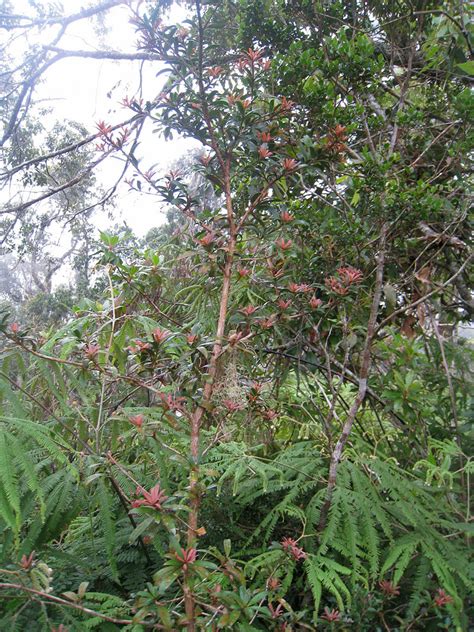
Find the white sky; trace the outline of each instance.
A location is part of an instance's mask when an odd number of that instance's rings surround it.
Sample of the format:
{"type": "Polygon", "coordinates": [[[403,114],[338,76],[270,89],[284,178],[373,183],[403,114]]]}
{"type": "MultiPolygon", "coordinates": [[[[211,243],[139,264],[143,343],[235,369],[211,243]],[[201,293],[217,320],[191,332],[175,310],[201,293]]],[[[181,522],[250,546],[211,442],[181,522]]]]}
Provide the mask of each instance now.
{"type": "MultiPolygon", "coordinates": [[[[68,119],[80,122],[91,132],[95,131],[95,125],[100,119],[112,124],[132,116],[133,112],[119,105],[123,97],[138,94],[141,62],[119,61],[66,58],[53,65],[46,73],[44,81],[38,89],[35,98],[52,108],[52,121],[68,119]]],[[[136,52],[135,44],[137,36],[129,19],[130,13],[126,7],[118,7],[108,11],[104,27],[98,34],[95,28],[97,24],[87,20],[71,25],[58,46],[73,50],[97,50],[112,49],[124,52],[136,52]]],[[[125,220],[137,235],[143,235],[152,227],[162,223],[164,217],[158,198],[128,191],[128,186],[123,182],[119,187],[116,202],[119,212],[114,215],[114,221],[125,220]]],[[[138,158],[145,157],[141,166],[145,172],[151,165],[157,164],[156,171],[165,173],[170,164],[193,146],[192,141],[183,139],[166,142],[157,134],[152,134],[152,128],[149,123],[142,132],[141,143],[137,152],[138,158]]],[[[145,62],[143,69],[143,97],[152,99],[159,93],[166,76],[154,76],[162,66],[157,62],[145,62]]],[[[113,184],[123,165],[116,160],[108,160],[103,163],[98,174],[100,184],[106,189],[113,184]]],[[[85,6],[82,0],[68,0],[63,3],[66,14],[74,13],[85,6]]],[[[173,22],[184,20],[184,11],[178,7],[172,11],[170,18],[173,22]]],[[[101,229],[111,224],[106,215],[98,212],[96,222],[101,229]]],[[[14,7],[23,10],[24,0],[20,0],[14,7]]]]}

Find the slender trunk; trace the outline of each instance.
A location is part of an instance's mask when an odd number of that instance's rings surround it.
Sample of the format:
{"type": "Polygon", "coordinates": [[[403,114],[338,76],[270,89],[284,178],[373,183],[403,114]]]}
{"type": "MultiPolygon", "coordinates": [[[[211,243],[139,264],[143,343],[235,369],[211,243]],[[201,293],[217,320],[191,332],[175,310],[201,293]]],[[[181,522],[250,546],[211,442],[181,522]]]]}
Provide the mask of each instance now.
{"type": "Polygon", "coordinates": [[[222,349],[222,341],[224,335],[230,289],[233,258],[234,242],[232,242],[232,252],[229,251],[224,271],[223,284],[221,293],[220,310],[215,342],[207,371],[205,375],[205,384],[203,390],[202,402],[195,410],[191,419],[191,440],[190,449],[193,465],[190,482],[191,506],[191,513],[189,518],[188,541],[188,546],[192,545],[195,539],[195,533],[197,526],[197,513],[199,505],[199,494],[194,493],[197,483],[199,452],[199,443],[201,423],[203,415],[205,411],[205,406],[209,401],[212,395],[217,368],[217,362],[222,349]]]}
{"type": "MultiPolygon", "coordinates": [[[[224,155],[220,148],[214,131],[206,98],[206,93],[203,80],[203,49],[204,31],[201,10],[201,0],[195,1],[199,35],[197,78],[204,120],[210,137],[210,141],[222,171],[229,234],[229,238],[223,274],[223,283],[221,292],[219,314],[214,345],[208,367],[204,377],[204,383],[201,404],[197,406],[191,418],[191,428],[190,451],[193,464],[191,469],[189,481],[190,511],[188,521],[187,544],[188,548],[193,547],[196,541],[200,504],[199,475],[200,440],[200,431],[206,407],[212,396],[217,370],[217,363],[222,350],[222,344],[225,331],[236,242],[236,235],[238,230],[235,225],[231,193],[231,154],[224,155]]],[[[184,598],[188,632],[195,632],[195,603],[192,591],[185,579],[184,586],[184,598]]]]}
{"type": "MultiPolygon", "coordinates": [[[[222,350],[222,344],[225,328],[230,290],[232,270],[235,246],[235,240],[232,236],[230,243],[224,270],[223,283],[221,294],[220,309],[215,341],[207,372],[204,377],[205,381],[201,403],[195,410],[191,419],[191,433],[190,450],[193,464],[190,474],[189,490],[190,498],[190,512],[188,520],[187,548],[195,546],[200,504],[199,475],[200,430],[206,404],[210,401],[214,386],[218,359],[222,350]]],[[[195,632],[194,611],[194,598],[189,588],[186,584],[184,590],[185,607],[188,632],[195,632]]]]}
{"type": "MultiPolygon", "coordinates": [[[[220,305],[215,340],[207,371],[204,375],[204,384],[201,404],[197,406],[191,418],[191,428],[190,451],[193,464],[190,474],[189,486],[190,502],[190,512],[188,521],[187,544],[188,548],[195,546],[198,524],[200,502],[199,479],[200,434],[202,419],[206,409],[206,405],[212,397],[217,369],[218,360],[221,354],[227,316],[236,241],[236,232],[232,205],[230,183],[230,163],[226,161],[224,168],[226,207],[230,232],[223,275],[223,281],[220,300],[220,305]]],[[[184,594],[188,632],[195,632],[194,607],[194,598],[189,587],[185,581],[184,594]]]]}

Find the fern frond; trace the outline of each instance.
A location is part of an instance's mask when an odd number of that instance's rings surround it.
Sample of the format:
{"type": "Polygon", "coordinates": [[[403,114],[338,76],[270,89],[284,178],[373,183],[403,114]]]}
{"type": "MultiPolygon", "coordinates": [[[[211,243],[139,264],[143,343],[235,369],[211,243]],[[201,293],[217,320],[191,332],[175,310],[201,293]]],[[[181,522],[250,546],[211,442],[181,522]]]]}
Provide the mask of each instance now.
{"type": "Polygon", "coordinates": [[[119,581],[117,566],[115,555],[115,542],[116,538],[115,525],[115,519],[112,508],[113,503],[104,480],[100,477],[97,484],[97,495],[99,512],[105,541],[105,546],[110,567],[115,581],[119,581]]]}
{"type": "Polygon", "coordinates": [[[381,568],[381,575],[383,575],[396,565],[400,558],[405,558],[409,555],[413,554],[420,542],[420,537],[418,533],[414,532],[402,537],[391,547],[381,568]]]}
{"type": "Polygon", "coordinates": [[[323,588],[333,595],[337,603],[340,610],[343,611],[346,605],[351,604],[351,594],[340,575],[346,576],[351,574],[351,570],[336,562],[332,559],[319,554],[315,556],[309,555],[305,561],[305,569],[307,578],[312,590],[314,602],[315,619],[316,619],[323,588]]]}
{"type": "Polygon", "coordinates": [[[19,468],[23,473],[25,481],[39,503],[40,509],[40,516],[44,521],[45,509],[45,505],[43,489],[32,461],[24,451],[24,448],[14,435],[10,435],[8,440],[12,447],[15,457],[15,461],[19,468]]]}
{"type": "Polygon", "coordinates": [[[0,431],[0,482],[5,496],[15,517],[16,530],[19,530],[21,522],[20,491],[17,472],[13,464],[15,457],[11,450],[11,446],[7,442],[5,434],[0,431]]]}
{"type": "Polygon", "coordinates": [[[430,584],[430,574],[431,566],[428,558],[421,556],[418,562],[417,567],[412,584],[412,591],[407,612],[407,618],[410,619],[415,616],[415,615],[418,610],[424,596],[423,594],[428,588],[430,584]]]}

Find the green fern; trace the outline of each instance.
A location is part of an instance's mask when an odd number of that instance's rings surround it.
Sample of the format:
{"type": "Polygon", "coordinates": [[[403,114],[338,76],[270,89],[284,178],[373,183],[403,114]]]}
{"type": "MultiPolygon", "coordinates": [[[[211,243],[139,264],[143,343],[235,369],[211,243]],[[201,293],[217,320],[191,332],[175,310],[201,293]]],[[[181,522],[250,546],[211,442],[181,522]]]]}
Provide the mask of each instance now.
{"type": "Polygon", "coordinates": [[[0,480],[3,490],[3,494],[9,504],[9,507],[15,516],[16,529],[19,530],[21,522],[21,513],[20,486],[17,469],[14,467],[15,459],[15,454],[12,452],[11,445],[8,441],[4,432],[0,432],[0,480]]]}
{"type": "Polygon", "coordinates": [[[116,536],[115,525],[116,520],[113,514],[113,500],[110,496],[106,484],[101,477],[97,484],[97,494],[98,508],[105,541],[105,547],[112,574],[115,581],[119,581],[115,551],[116,536]]]}
{"type": "Polygon", "coordinates": [[[25,419],[0,417],[0,514],[14,532],[17,538],[23,520],[22,504],[29,503],[27,491],[31,493],[39,507],[39,515],[40,521],[44,522],[46,511],[45,497],[46,493],[41,463],[46,456],[58,465],[73,470],[73,466],[67,459],[65,450],[72,452],[72,448],[58,435],[50,428],[25,419]]]}
{"type": "Polygon", "coordinates": [[[350,591],[342,578],[351,574],[351,569],[340,564],[331,558],[325,557],[319,554],[315,556],[309,555],[305,561],[305,569],[308,582],[312,590],[314,602],[314,620],[316,620],[323,589],[329,592],[336,600],[339,609],[342,611],[351,604],[351,595],[350,591]]]}
{"type": "MultiPolygon", "coordinates": [[[[461,551],[444,537],[443,530],[458,530],[463,526],[452,522],[451,511],[440,490],[421,484],[418,478],[401,470],[394,461],[354,455],[352,459],[346,458],[340,465],[337,483],[324,532],[304,540],[309,555],[305,563],[307,579],[312,591],[316,613],[324,592],[331,594],[341,609],[349,607],[351,601],[349,583],[362,583],[368,588],[385,575],[390,574],[395,585],[406,577],[413,577],[412,611],[426,585],[420,578],[420,569],[427,575],[434,573],[460,605],[460,592],[471,589],[471,584],[465,574],[461,551]],[[432,512],[435,497],[437,512],[432,512]]],[[[268,544],[275,529],[285,532],[289,523],[292,529],[312,529],[316,530],[325,489],[317,477],[318,466],[325,472],[327,465],[317,458],[313,461],[306,456],[315,453],[314,445],[310,441],[292,445],[276,454],[273,459],[258,457],[258,448],[250,455],[248,447],[240,444],[221,445],[211,453],[209,466],[221,473],[218,484],[219,489],[230,484],[239,506],[250,507],[260,500],[271,499],[271,508],[249,538],[243,552],[255,553],[249,546],[257,540],[268,544]]],[[[256,565],[269,558],[267,552],[256,558],[256,565]]]]}

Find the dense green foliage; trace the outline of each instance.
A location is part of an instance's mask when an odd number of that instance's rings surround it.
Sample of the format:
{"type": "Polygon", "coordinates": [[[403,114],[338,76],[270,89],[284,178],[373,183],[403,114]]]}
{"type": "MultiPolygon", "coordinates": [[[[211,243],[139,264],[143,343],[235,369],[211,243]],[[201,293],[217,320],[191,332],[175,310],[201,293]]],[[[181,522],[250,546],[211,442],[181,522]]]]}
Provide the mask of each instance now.
{"type": "Polygon", "coordinates": [[[128,105],[169,139],[178,133],[199,140],[204,147],[193,167],[201,179],[174,171],[161,179],[133,156],[136,146],[101,122],[99,152],[127,152],[134,170],[129,185],[167,202],[171,223],[155,231],[144,248],[106,232],[95,260],[105,292],[98,298],[83,298],[62,328],[47,328],[3,314],[0,326],[4,336],[0,373],[0,586],[0,629],[8,630],[279,630],[468,630],[473,582],[469,558],[470,519],[472,346],[457,334],[457,326],[472,319],[468,220],[472,142],[471,46],[472,15],[456,3],[305,2],[209,0],[190,4],[190,18],[182,25],[163,23],[161,3],[130,4],[141,51],[164,61],[170,77],[156,101],[128,105]]]}

